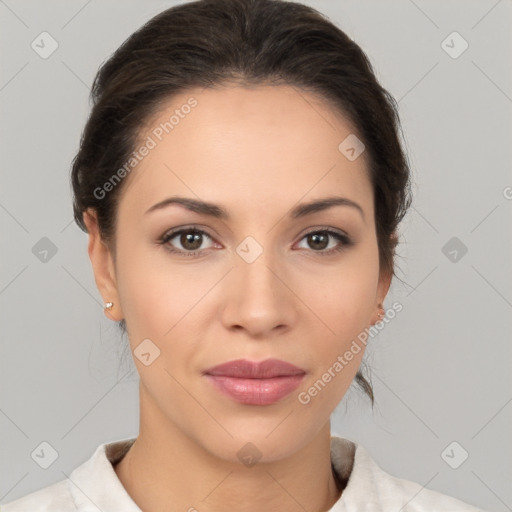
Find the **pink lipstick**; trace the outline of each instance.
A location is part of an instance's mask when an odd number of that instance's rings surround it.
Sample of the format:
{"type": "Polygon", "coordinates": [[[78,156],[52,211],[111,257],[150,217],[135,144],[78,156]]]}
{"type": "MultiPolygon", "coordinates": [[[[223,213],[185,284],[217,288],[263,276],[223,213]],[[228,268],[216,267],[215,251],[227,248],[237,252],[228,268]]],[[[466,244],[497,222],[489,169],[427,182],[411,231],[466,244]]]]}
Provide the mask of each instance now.
{"type": "Polygon", "coordinates": [[[237,402],[248,405],[269,405],[278,401],[291,393],[299,386],[306,372],[302,369],[290,363],[276,359],[269,359],[259,362],[254,362],[243,359],[238,359],[221,364],[206,370],[204,374],[217,390],[229,396],[237,402]]]}

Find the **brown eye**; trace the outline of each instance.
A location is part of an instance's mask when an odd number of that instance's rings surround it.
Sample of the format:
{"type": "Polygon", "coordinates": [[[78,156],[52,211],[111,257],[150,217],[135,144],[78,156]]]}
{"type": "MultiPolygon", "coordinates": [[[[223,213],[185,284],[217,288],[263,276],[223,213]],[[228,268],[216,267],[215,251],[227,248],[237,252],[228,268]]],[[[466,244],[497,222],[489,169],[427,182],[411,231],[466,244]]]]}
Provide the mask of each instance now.
{"type": "Polygon", "coordinates": [[[316,249],[321,250],[325,249],[328,245],[329,241],[329,235],[325,234],[325,232],[318,232],[307,235],[308,241],[311,247],[316,249]]]}
{"type": "Polygon", "coordinates": [[[201,245],[202,241],[202,233],[195,231],[190,231],[188,232],[184,232],[180,235],[179,240],[182,245],[184,249],[193,251],[199,249],[201,245]]]}
{"type": "Polygon", "coordinates": [[[201,230],[193,228],[183,228],[185,229],[176,230],[165,234],[159,242],[171,252],[191,256],[197,255],[204,250],[212,247],[200,247],[204,244],[205,238],[211,240],[211,237],[205,232],[201,230]]]}
{"type": "Polygon", "coordinates": [[[330,255],[345,249],[353,244],[352,240],[346,235],[330,229],[324,229],[318,230],[314,231],[311,231],[304,236],[302,240],[306,240],[307,246],[319,255],[330,255]],[[331,238],[338,241],[329,247],[331,238]]]}

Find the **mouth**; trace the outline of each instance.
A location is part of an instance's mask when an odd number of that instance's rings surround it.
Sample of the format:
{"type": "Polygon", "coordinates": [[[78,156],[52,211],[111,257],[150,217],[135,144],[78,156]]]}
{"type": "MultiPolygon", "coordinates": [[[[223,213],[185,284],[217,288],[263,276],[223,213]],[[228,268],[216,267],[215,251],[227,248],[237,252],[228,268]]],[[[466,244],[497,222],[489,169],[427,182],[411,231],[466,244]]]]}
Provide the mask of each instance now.
{"type": "Polygon", "coordinates": [[[214,388],[239,403],[250,405],[269,405],[275,403],[291,393],[300,385],[306,373],[304,370],[290,363],[276,359],[268,359],[260,362],[256,362],[240,359],[218,365],[207,370],[203,374],[214,388]]]}

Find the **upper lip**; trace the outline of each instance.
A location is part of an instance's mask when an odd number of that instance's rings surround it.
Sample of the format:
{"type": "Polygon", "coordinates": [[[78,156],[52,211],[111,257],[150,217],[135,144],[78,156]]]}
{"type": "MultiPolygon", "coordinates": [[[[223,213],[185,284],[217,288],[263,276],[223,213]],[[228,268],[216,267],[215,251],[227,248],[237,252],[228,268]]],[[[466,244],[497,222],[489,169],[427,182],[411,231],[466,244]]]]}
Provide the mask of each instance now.
{"type": "Polygon", "coordinates": [[[238,359],[223,363],[215,366],[206,370],[204,373],[215,376],[226,376],[236,378],[243,378],[262,379],[283,376],[287,376],[305,374],[304,370],[292,364],[282,360],[276,359],[269,359],[259,362],[255,362],[244,359],[238,359]]]}

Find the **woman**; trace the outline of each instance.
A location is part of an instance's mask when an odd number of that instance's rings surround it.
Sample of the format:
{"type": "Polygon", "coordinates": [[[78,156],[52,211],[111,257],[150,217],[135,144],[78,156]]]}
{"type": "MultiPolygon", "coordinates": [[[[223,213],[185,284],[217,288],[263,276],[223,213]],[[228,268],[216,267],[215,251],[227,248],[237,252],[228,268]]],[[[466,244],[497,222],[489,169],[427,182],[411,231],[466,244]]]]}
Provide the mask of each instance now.
{"type": "Polygon", "coordinates": [[[145,511],[176,510],[399,511],[476,511],[476,507],[383,472],[362,446],[330,434],[330,416],[354,379],[373,401],[372,387],[360,371],[368,329],[387,318],[384,303],[394,272],[393,262],[398,226],[410,205],[408,165],[398,137],[399,121],[393,98],[379,85],[364,53],[350,38],[310,7],[280,0],[201,0],[165,10],[132,35],[99,70],[92,89],[94,105],[72,167],[75,220],[89,236],[88,252],[107,316],[126,330],[140,379],[140,429],[138,437],[100,445],[90,459],[62,481],[3,506],[3,512],[94,510],[145,511]]]}

